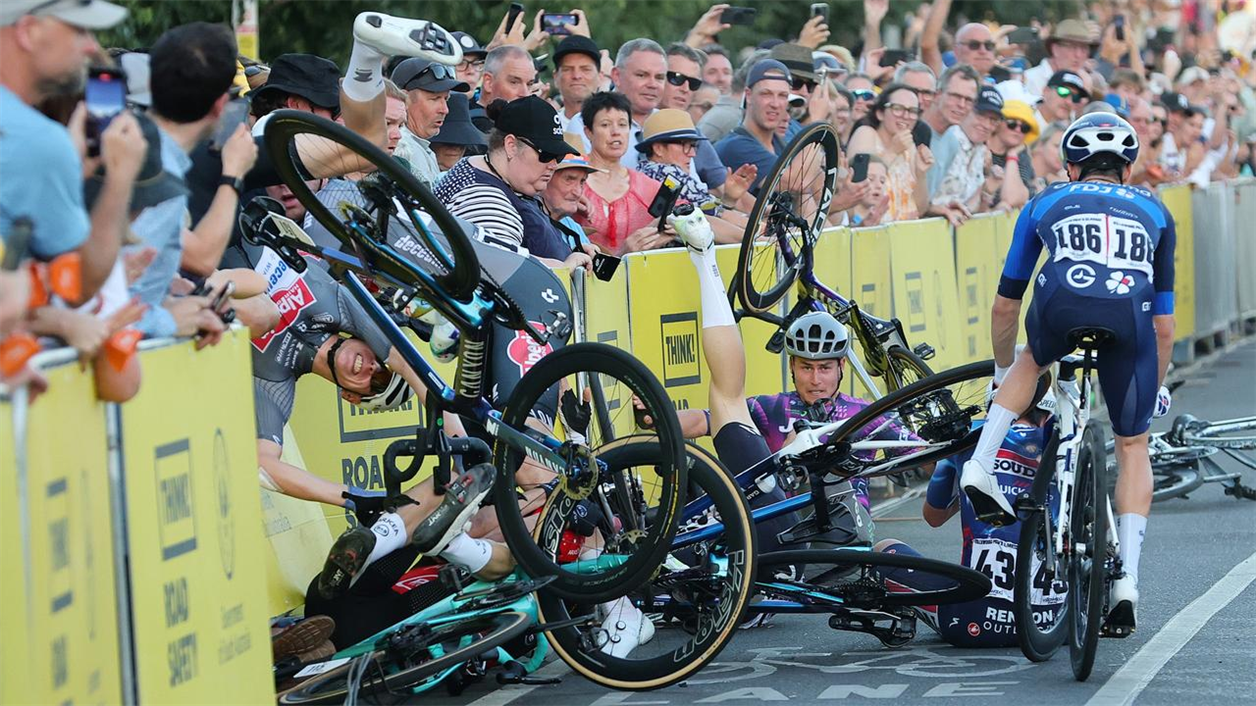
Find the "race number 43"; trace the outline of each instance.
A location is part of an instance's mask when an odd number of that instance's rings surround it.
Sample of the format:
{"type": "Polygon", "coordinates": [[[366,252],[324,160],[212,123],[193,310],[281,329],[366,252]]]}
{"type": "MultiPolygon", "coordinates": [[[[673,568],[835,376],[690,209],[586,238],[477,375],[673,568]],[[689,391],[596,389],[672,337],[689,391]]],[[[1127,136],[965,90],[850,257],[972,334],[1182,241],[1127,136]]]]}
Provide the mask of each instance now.
{"type": "Polygon", "coordinates": [[[1152,275],[1152,262],[1154,255],[1154,244],[1140,221],[1102,214],[1077,214],[1062,219],[1053,225],[1051,231],[1056,243],[1054,261],[1087,261],[1115,269],[1140,271],[1152,275]]]}

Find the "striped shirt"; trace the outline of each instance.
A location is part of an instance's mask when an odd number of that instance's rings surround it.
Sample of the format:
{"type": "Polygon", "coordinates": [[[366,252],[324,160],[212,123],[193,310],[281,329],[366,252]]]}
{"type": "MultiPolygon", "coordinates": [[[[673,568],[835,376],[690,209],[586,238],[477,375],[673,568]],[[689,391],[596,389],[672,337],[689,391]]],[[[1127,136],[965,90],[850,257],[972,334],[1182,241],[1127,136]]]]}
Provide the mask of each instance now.
{"type": "Polygon", "coordinates": [[[483,242],[514,252],[563,261],[572,253],[572,249],[545,214],[535,198],[521,196],[495,175],[472,166],[468,159],[462,159],[439,180],[433,193],[453,215],[479,226],[483,242]]]}

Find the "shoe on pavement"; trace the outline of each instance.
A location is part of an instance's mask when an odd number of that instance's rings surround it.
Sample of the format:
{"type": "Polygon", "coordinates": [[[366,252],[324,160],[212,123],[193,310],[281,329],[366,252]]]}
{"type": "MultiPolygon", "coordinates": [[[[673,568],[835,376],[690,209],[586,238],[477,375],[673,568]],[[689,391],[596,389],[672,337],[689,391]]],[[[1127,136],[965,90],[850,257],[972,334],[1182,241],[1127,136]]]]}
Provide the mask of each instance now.
{"type": "Polygon", "coordinates": [[[961,475],[960,486],[968,497],[979,520],[995,526],[1006,526],[1018,521],[1017,516],[998,485],[995,475],[987,471],[974,459],[970,459],[964,463],[961,475]]]}
{"type": "Polygon", "coordinates": [[[610,610],[601,627],[605,640],[600,647],[600,651],[612,657],[625,658],[638,646],[649,642],[655,634],[655,628],[652,621],[638,608],[629,604],[627,608],[620,607],[610,610]]]}
{"type": "Polygon", "coordinates": [[[429,516],[422,521],[412,534],[412,546],[424,555],[434,556],[442,552],[453,538],[462,531],[491,489],[496,471],[492,464],[482,463],[468,469],[448,485],[441,504],[429,516]]]}
{"type": "Polygon", "coordinates": [[[323,569],[317,578],[317,590],[324,599],[330,600],[344,594],[356,581],[376,543],[376,535],[368,528],[358,525],[347,530],[333,543],[323,569]]]}
{"type": "Polygon", "coordinates": [[[288,656],[298,654],[317,647],[329,639],[335,629],[335,622],[329,615],[315,615],[280,629],[272,635],[272,648],[273,658],[276,662],[288,656]]]}
{"type": "Polygon", "coordinates": [[[354,21],[354,36],[356,40],[368,45],[389,56],[412,56],[447,65],[456,65],[462,61],[462,48],[449,32],[434,22],[402,18],[372,11],[360,13],[354,21]]]}
{"type": "Polygon", "coordinates": [[[1112,583],[1110,601],[1111,608],[1108,614],[1105,626],[1105,633],[1115,637],[1126,637],[1134,632],[1136,624],[1136,610],[1139,597],[1136,580],[1127,573],[1112,583]]]}
{"type": "MultiPolygon", "coordinates": [[[[679,237],[689,249],[702,254],[714,244],[714,234],[709,222],[702,210],[690,207],[691,211],[668,215],[668,221],[676,231],[679,237]]],[[[678,207],[678,211],[683,211],[684,207],[678,207]]]]}

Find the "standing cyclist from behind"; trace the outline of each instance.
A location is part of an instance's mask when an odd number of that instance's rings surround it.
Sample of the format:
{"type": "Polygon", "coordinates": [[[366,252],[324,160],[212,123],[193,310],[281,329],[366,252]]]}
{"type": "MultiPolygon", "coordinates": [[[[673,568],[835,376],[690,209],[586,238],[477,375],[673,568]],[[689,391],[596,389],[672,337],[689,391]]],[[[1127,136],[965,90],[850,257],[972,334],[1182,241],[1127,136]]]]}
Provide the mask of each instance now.
{"type": "Polygon", "coordinates": [[[995,455],[1019,411],[1027,408],[1034,394],[1036,378],[1044,367],[1073,351],[1067,334],[1080,326],[1112,329],[1117,337],[1098,354],[1097,370],[1114,431],[1119,474],[1116,489],[1117,526],[1123,574],[1113,585],[1108,625],[1133,631],[1138,597],[1138,562],[1151,502],[1152,478],[1148,447],[1149,421],[1168,412],[1170,397],[1163,385],[1174,338],[1174,266],[1175,228],[1171,214],[1150,191],[1126,184],[1140,149],[1133,127],[1112,113],[1095,113],[1078,118],[1066,131],[1060,146],[1071,182],[1053,184],[1024,207],[1017,222],[992,313],[992,340],[1000,385],[972,459],[964,464],[960,483],[982,520],[993,523],[1012,523],[1017,518],[991,472],[995,455]],[[1044,244],[1049,255],[1037,277],[1032,303],[1026,318],[1027,344],[1013,362],[1022,297],[1044,244]]]}

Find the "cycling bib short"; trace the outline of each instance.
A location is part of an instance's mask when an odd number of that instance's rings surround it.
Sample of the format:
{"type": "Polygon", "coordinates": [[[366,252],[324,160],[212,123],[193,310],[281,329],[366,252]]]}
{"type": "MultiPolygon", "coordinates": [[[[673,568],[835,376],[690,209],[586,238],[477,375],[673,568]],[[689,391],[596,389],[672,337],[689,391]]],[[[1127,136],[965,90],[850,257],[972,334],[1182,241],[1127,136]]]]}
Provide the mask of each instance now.
{"type": "Polygon", "coordinates": [[[1116,341],[1102,349],[1096,367],[1115,433],[1127,437],[1142,434],[1149,428],[1159,384],[1159,370],[1153,316],[1173,314],[1175,228],[1173,218],[1150,191],[1137,187],[1091,182],[1063,182],[1048,187],[1020,212],[999,287],[1000,296],[1021,300],[1041,251],[1046,248],[1048,258],[1034,280],[1034,296],[1026,317],[1027,341],[1039,365],[1046,365],[1072,352],[1068,332],[1081,327],[1104,327],[1116,333],[1116,341]]]}

